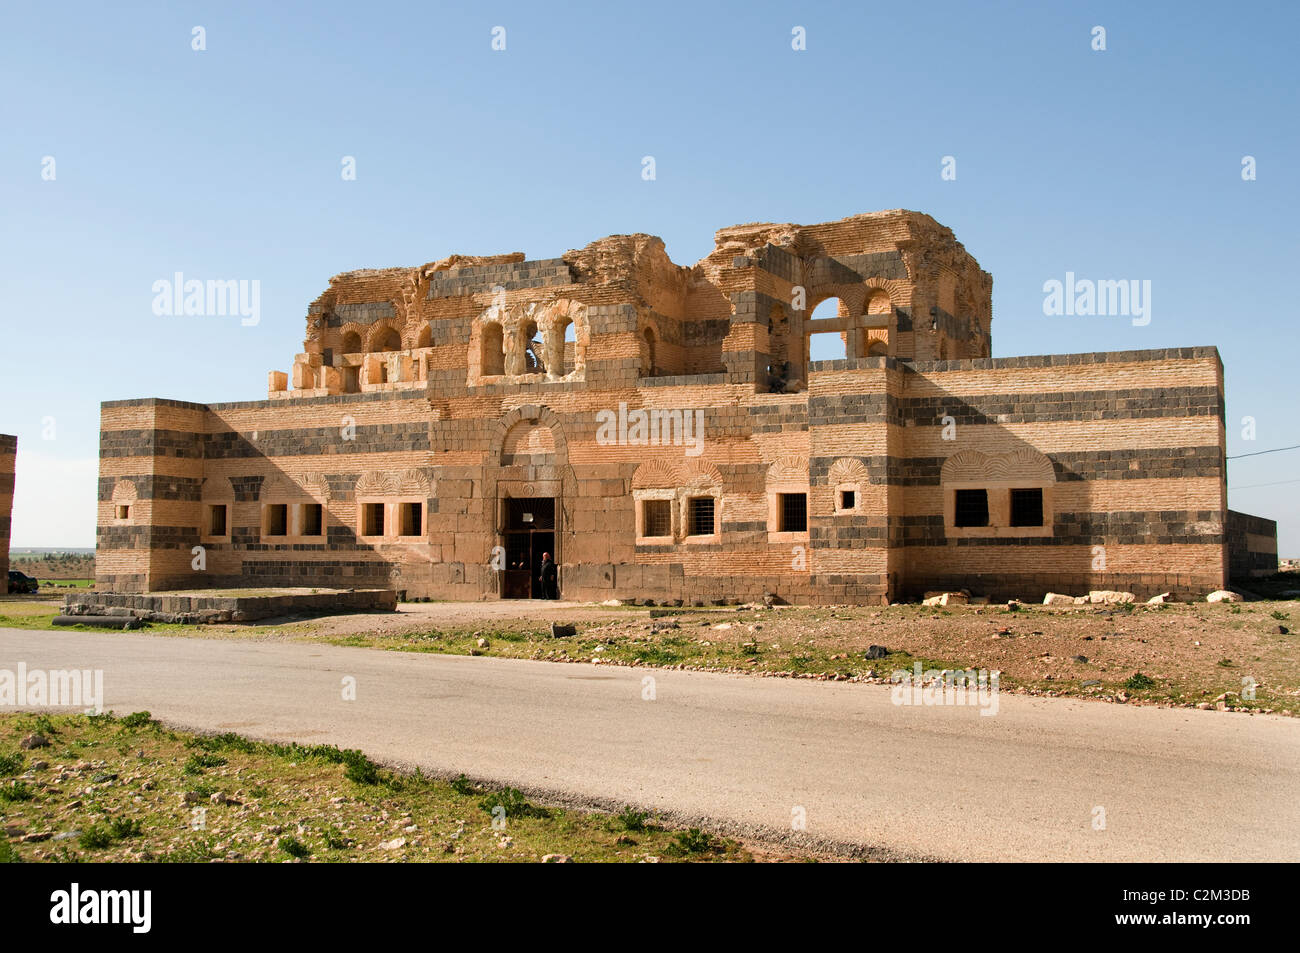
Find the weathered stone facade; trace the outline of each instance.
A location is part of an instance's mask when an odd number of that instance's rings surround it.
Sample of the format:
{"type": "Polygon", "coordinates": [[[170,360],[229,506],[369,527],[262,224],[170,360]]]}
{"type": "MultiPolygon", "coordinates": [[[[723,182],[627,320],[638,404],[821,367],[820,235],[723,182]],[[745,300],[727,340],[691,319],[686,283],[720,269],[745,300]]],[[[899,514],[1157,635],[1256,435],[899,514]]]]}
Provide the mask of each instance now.
{"type": "Polygon", "coordinates": [[[6,580],[7,585],[11,532],[11,518],[15,478],[15,466],[17,438],[13,435],[0,434],[0,579],[6,580]]]}
{"type": "Polygon", "coordinates": [[[893,210],[820,225],[745,225],[718,231],[715,251],[691,269],[674,265],[652,235],[612,236],[553,260],[454,257],[417,268],[339,274],[308,310],[306,345],[288,373],[273,372],[265,401],[206,405],[159,399],[107,402],[102,410],[98,583],[122,591],[243,585],[391,586],[414,596],[479,599],[532,593],[543,548],[557,556],[563,598],[707,601],[776,595],[793,602],[873,602],[959,586],[997,596],[1108,588],[1201,594],[1226,584],[1228,568],[1222,366],[1214,348],[991,359],[991,280],[948,230],[923,214],[893,210]],[[845,360],[808,362],[809,334],[839,334],[845,360]],[[813,309],[826,298],[838,299],[838,316],[814,321],[813,309]]]}
{"type": "Polygon", "coordinates": [[[1230,510],[1227,514],[1227,526],[1229,553],[1229,575],[1235,579],[1247,579],[1253,576],[1266,576],[1279,572],[1279,564],[1275,521],[1230,510]]]}

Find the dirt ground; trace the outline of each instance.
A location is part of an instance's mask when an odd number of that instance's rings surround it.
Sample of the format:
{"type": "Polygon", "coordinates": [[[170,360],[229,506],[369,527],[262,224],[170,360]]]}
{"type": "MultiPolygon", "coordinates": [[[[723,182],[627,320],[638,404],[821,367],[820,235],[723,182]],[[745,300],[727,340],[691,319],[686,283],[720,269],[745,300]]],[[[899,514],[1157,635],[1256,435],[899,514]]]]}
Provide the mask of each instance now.
{"type": "MultiPolygon", "coordinates": [[[[1292,599],[1240,603],[1115,606],[1013,606],[765,607],[656,608],[533,601],[401,603],[397,612],[262,621],[253,625],[154,627],[158,635],[328,643],[378,649],[686,669],[843,681],[888,682],[896,671],[950,669],[998,671],[1001,691],[1097,698],[1109,702],[1149,703],[1300,714],[1300,602],[1292,599]],[[551,623],[575,626],[574,635],[552,635],[551,623]]],[[[40,608],[28,603],[25,613],[54,612],[55,602],[40,608]]]]}

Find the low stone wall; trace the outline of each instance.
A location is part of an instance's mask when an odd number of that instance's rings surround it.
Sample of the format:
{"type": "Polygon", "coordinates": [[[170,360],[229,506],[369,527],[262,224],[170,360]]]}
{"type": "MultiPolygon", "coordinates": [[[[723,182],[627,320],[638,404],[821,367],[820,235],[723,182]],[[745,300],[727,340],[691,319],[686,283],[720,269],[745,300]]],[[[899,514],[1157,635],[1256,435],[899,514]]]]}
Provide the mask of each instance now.
{"type": "Polygon", "coordinates": [[[65,596],[64,616],[135,616],[146,621],[184,624],[245,623],[273,617],[396,610],[397,593],[389,589],[362,589],[304,593],[289,593],[270,595],[203,595],[197,594],[85,592],[65,596]]]}
{"type": "Polygon", "coordinates": [[[1235,511],[1227,510],[1227,537],[1229,561],[1229,573],[1231,578],[1244,579],[1254,576],[1271,575],[1278,571],[1278,557],[1275,521],[1235,511]]]}

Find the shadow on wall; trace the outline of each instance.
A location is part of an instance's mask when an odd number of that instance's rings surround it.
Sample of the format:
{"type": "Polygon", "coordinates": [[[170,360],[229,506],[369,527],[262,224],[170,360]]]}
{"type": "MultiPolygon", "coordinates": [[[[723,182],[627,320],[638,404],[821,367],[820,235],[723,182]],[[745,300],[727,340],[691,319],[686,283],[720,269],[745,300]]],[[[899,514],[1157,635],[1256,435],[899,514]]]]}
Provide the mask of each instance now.
{"type": "MultiPolygon", "coordinates": [[[[1130,396],[1121,390],[1074,393],[1018,393],[1012,377],[1006,393],[966,397],[941,388],[942,375],[916,365],[902,365],[903,373],[924,376],[926,385],[899,399],[899,421],[914,423],[903,431],[903,456],[895,465],[902,477],[904,505],[897,530],[905,553],[901,586],[912,598],[928,590],[968,588],[995,598],[1038,599],[1048,591],[1078,594],[1093,589],[1130,590],[1143,597],[1169,591],[1181,597],[1199,596],[1224,584],[1222,563],[1225,534],[1222,488],[1222,449],[1216,445],[1083,449],[1114,447],[1130,396]],[[1017,435],[1016,425],[1036,425],[1048,431],[1064,427],[1046,452],[1017,435]],[[1173,501],[1203,500],[1201,509],[1159,507],[1153,495],[1173,501]]],[[[1175,396],[1168,412],[1187,413],[1175,396]]]]}

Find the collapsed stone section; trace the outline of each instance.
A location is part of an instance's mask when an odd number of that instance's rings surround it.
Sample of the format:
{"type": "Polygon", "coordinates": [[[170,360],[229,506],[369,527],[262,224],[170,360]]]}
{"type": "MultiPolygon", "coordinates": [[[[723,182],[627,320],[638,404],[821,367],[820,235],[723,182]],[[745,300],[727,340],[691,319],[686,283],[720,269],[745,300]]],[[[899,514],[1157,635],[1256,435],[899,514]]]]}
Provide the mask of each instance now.
{"type": "Polygon", "coordinates": [[[804,389],[810,334],[839,334],[846,358],[878,356],[923,360],[989,356],[992,281],[946,228],[920,213],[897,211],[862,215],[823,225],[739,225],[717,232],[715,252],[690,269],[672,263],[659,238],[642,234],[607,237],[555,260],[526,261],[520,253],[488,257],[455,256],[418,267],[354,271],[331,278],[330,287],[309,307],[306,343],[289,373],[271,372],[269,397],[288,398],[428,387],[433,394],[451,395],[461,386],[571,380],[609,387],[648,378],[718,373],[763,391],[804,389]],[[830,298],[839,302],[835,317],[813,319],[815,308],[830,298]]]}

